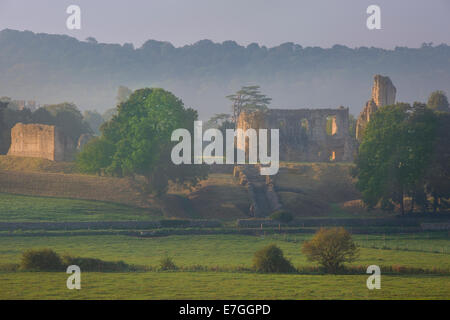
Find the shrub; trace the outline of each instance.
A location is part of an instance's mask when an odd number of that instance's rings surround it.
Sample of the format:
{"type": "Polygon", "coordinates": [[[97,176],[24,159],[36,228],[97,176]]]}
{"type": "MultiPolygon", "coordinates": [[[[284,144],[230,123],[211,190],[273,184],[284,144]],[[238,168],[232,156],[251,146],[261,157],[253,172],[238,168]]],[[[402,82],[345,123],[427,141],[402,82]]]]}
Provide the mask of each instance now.
{"type": "Polygon", "coordinates": [[[352,239],[351,234],[341,227],[339,228],[322,228],[318,230],[312,239],[303,243],[302,252],[307,256],[309,260],[317,262],[325,268],[328,273],[336,273],[341,268],[343,263],[354,261],[358,255],[358,249],[352,239]]]}
{"type": "Polygon", "coordinates": [[[80,153],[76,157],[76,165],[79,171],[84,173],[99,174],[103,168],[107,167],[110,163],[115,150],[114,145],[110,143],[110,142],[103,138],[94,138],[85,145],[80,153]]]}
{"type": "Polygon", "coordinates": [[[292,221],[293,219],[293,217],[291,213],[286,211],[281,211],[281,210],[273,213],[270,217],[273,220],[280,221],[278,222],[284,223],[288,223],[292,221]]]}
{"type": "Polygon", "coordinates": [[[253,260],[253,267],[257,272],[270,273],[289,273],[295,271],[295,269],[292,265],[290,261],[285,258],[281,249],[274,244],[267,246],[260,250],[255,253],[253,260]]]}
{"type": "Polygon", "coordinates": [[[65,267],[67,267],[70,265],[75,265],[79,266],[82,271],[95,272],[120,272],[129,271],[132,269],[129,265],[122,261],[113,262],[109,261],[104,261],[100,259],[93,258],[75,257],[67,255],[63,257],[62,262],[65,267]]]}
{"type": "Polygon", "coordinates": [[[34,271],[62,271],[64,266],[60,257],[57,253],[50,249],[31,249],[24,252],[22,256],[20,267],[21,270],[34,271]]]}
{"type": "Polygon", "coordinates": [[[160,270],[164,271],[177,270],[178,268],[173,261],[171,257],[166,256],[160,260],[160,270]]]}

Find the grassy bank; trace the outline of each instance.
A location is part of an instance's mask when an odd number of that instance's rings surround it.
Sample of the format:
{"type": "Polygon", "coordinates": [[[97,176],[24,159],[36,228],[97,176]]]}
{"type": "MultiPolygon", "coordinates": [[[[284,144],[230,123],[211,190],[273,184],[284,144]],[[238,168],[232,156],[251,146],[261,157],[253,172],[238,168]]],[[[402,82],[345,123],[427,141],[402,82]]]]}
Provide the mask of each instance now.
{"type": "Polygon", "coordinates": [[[110,221],[133,220],[153,220],[162,218],[162,213],[155,209],[146,209],[106,202],[70,199],[59,198],[39,197],[25,196],[0,193],[0,221],[5,222],[23,222],[28,221],[33,222],[56,221],[63,221],[67,222],[78,221],[110,221]]]}

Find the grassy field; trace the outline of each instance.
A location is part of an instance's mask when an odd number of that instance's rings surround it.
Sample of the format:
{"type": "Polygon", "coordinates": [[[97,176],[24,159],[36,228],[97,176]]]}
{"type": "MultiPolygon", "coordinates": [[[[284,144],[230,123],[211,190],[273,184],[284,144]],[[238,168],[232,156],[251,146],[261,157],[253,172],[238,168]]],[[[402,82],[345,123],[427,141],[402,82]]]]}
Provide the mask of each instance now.
{"type": "MultiPolygon", "coordinates": [[[[126,236],[81,236],[29,237],[12,235],[0,237],[0,263],[18,263],[23,251],[30,248],[50,247],[60,254],[67,253],[77,256],[93,257],[111,261],[122,260],[130,264],[156,266],[161,258],[167,255],[171,256],[178,265],[188,266],[198,264],[208,266],[221,266],[225,267],[240,266],[250,267],[254,252],[271,243],[276,243],[292,261],[295,266],[304,265],[312,265],[300,251],[301,241],[310,237],[310,235],[290,235],[285,242],[284,236],[272,236],[262,237],[239,235],[202,235],[174,236],[154,238],[141,238],[126,236]]],[[[439,251],[444,247],[447,253],[441,253],[399,250],[388,250],[362,247],[360,257],[354,264],[359,265],[400,265],[430,269],[434,267],[450,268],[449,240],[442,234],[440,238],[435,238],[416,240],[432,251],[439,251]]],[[[386,240],[386,246],[395,248],[400,246],[407,240],[403,237],[390,236],[386,240]]],[[[367,236],[359,235],[354,238],[363,245],[367,236]]],[[[373,243],[381,244],[385,241],[370,235],[373,243]]]]}
{"type": "Polygon", "coordinates": [[[42,197],[22,196],[18,195],[4,194],[0,193],[0,222],[49,221],[62,221],[66,222],[79,221],[110,221],[133,220],[153,220],[162,218],[162,213],[155,209],[146,209],[106,202],[82,200],[42,197]]]}
{"type": "MultiPolygon", "coordinates": [[[[365,284],[368,275],[290,275],[231,272],[152,272],[132,273],[82,273],[82,291],[69,291],[65,286],[67,275],[63,273],[0,272],[0,299],[450,299],[450,277],[442,275],[382,275],[382,290],[369,291],[365,284]]],[[[295,266],[313,266],[300,251],[301,242],[311,235],[277,235],[262,237],[238,235],[174,236],[155,238],[140,238],[125,236],[81,236],[29,237],[17,235],[0,236],[0,264],[19,263],[23,251],[30,248],[49,247],[61,254],[69,253],[76,256],[93,257],[111,261],[122,260],[130,264],[157,267],[162,256],[171,256],[177,265],[185,267],[196,265],[227,268],[251,266],[254,252],[270,243],[276,243],[295,266]]],[[[353,265],[400,265],[418,268],[432,269],[436,267],[448,270],[450,266],[450,254],[407,250],[400,249],[407,244],[422,245],[435,252],[444,246],[448,251],[449,241],[446,232],[425,234],[389,236],[356,235],[355,240],[362,245],[381,245],[398,249],[377,249],[370,247],[362,247],[360,257],[353,265]]]]}
{"type": "Polygon", "coordinates": [[[450,277],[430,276],[381,276],[381,290],[368,290],[366,286],[367,275],[355,276],[338,276],[328,275],[318,276],[296,275],[267,275],[246,273],[160,272],[132,273],[82,273],[81,280],[81,290],[67,290],[66,285],[67,274],[63,273],[0,273],[0,299],[446,299],[450,299],[450,277]]]}
{"type": "MultiPolygon", "coordinates": [[[[382,275],[382,290],[370,291],[366,288],[367,275],[338,275],[260,274],[238,271],[251,268],[254,252],[269,244],[276,243],[297,268],[315,266],[301,252],[301,245],[311,234],[276,234],[264,236],[234,235],[175,235],[163,237],[144,238],[122,235],[71,235],[60,229],[59,235],[47,236],[28,234],[18,231],[0,233],[0,273],[0,299],[450,299],[450,277],[442,275],[382,275]],[[108,261],[123,261],[129,264],[157,268],[161,257],[170,256],[177,265],[185,268],[200,265],[223,272],[166,272],[104,273],[82,272],[82,291],[71,291],[66,288],[67,273],[7,272],[6,264],[19,264],[23,251],[33,248],[50,248],[61,254],[102,259],[108,261]]],[[[38,160],[13,161],[7,157],[0,157],[0,201],[0,222],[47,221],[90,221],[151,220],[169,217],[221,219],[230,225],[235,219],[247,217],[249,202],[246,190],[235,182],[230,174],[213,174],[192,192],[171,188],[164,210],[139,208],[135,205],[143,199],[133,191],[127,179],[100,177],[75,174],[71,164],[59,164],[38,160]]],[[[282,202],[299,217],[366,217],[366,212],[347,212],[339,204],[359,197],[348,174],[350,166],[346,164],[289,164],[283,164],[275,183],[281,190],[279,194],[282,202]]],[[[436,268],[450,271],[450,244],[448,231],[427,233],[384,235],[353,235],[360,248],[360,257],[352,265],[402,266],[432,270],[436,268]]]]}

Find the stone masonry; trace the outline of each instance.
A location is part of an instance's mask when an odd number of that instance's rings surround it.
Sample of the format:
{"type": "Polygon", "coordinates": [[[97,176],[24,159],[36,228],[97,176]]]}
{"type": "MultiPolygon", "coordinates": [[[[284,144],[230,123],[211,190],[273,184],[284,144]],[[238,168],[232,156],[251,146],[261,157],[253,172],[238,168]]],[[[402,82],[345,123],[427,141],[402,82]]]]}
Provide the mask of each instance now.
{"type": "Polygon", "coordinates": [[[33,157],[42,158],[54,161],[68,161],[72,160],[74,149],[74,143],[67,137],[56,127],[52,125],[32,124],[26,124],[18,123],[11,129],[11,145],[7,155],[26,157],[33,157]]]}
{"type": "MultiPolygon", "coordinates": [[[[256,129],[279,129],[280,147],[280,160],[283,161],[352,161],[353,157],[354,145],[353,140],[349,133],[349,112],[348,108],[341,107],[336,109],[270,109],[265,111],[249,112],[242,112],[239,117],[237,127],[244,130],[251,128],[256,129]],[[331,120],[331,132],[327,133],[327,123],[331,120]]],[[[248,150],[247,140],[242,146],[238,144],[237,148],[248,150]]]]}
{"type": "Polygon", "coordinates": [[[374,80],[372,91],[372,95],[371,100],[368,101],[359,116],[357,120],[356,129],[356,137],[358,141],[361,141],[363,134],[365,128],[370,120],[371,115],[373,115],[379,108],[384,106],[389,105],[395,104],[396,93],[396,89],[389,77],[379,75],[375,75],[374,80]]]}

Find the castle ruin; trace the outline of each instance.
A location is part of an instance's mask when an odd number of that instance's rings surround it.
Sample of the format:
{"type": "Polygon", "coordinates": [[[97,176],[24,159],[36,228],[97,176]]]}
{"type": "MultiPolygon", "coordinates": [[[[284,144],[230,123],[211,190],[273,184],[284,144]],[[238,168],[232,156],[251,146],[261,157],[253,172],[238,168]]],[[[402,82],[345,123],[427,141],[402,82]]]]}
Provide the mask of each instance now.
{"type": "Polygon", "coordinates": [[[359,116],[357,120],[356,127],[356,137],[358,141],[361,141],[363,134],[368,122],[370,121],[370,117],[381,107],[389,105],[395,104],[396,93],[396,89],[389,77],[379,75],[375,75],[374,80],[372,91],[372,95],[371,100],[368,101],[359,116]]]}
{"type": "Polygon", "coordinates": [[[34,124],[27,124],[17,123],[11,130],[11,145],[8,152],[8,155],[14,156],[43,158],[54,161],[68,161],[72,160],[74,151],[74,143],[67,137],[56,127],[52,125],[34,124]]]}
{"type": "MultiPolygon", "coordinates": [[[[237,126],[238,129],[246,130],[250,128],[257,129],[279,129],[280,161],[305,161],[309,162],[336,161],[352,161],[354,145],[353,140],[349,133],[349,112],[348,108],[341,107],[336,109],[269,109],[264,111],[248,112],[242,112],[239,116],[237,126]],[[327,133],[327,122],[330,126],[327,133]]],[[[248,143],[246,140],[236,147],[240,149],[248,150],[248,143]]]]}

